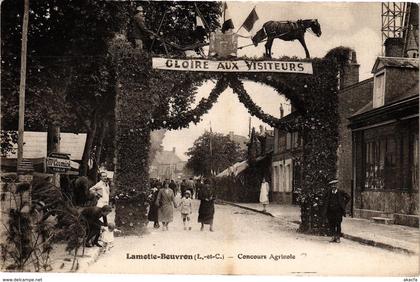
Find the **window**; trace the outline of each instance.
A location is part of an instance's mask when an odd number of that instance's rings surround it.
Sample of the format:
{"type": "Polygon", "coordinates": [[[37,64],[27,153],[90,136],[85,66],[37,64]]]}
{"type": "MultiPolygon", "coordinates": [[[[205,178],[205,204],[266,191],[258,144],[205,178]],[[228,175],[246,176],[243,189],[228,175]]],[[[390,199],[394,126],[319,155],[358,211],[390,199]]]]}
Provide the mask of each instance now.
{"type": "Polygon", "coordinates": [[[280,178],[279,171],[279,166],[275,165],[273,171],[273,190],[274,192],[278,192],[279,190],[279,176],[280,178]]]}
{"type": "Polygon", "coordinates": [[[293,132],[292,134],[292,138],[293,148],[298,148],[300,146],[301,142],[300,136],[298,132],[293,132]]]}
{"type": "Polygon", "coordinates": [[[286,149],[288,150],[292,148],[292,134],[288,132],[286,135],[286,149]]]}
{"type": "Polygon", "coordinates": [[[419,189],[419,142],[419,135],[417,134],[416,133],[413,137],[413,159],[411,167],[412,175],[411,173],[412,185],[412,189],[417,190],[419,189]]]}
{"type": "Polygon", "coordinates": [[[377,140],[365,143],[365,150],[366,154],[365,159],[365,189],[384,189],[383,168],[384,167],[381,163],[381,159],[384,160],[384,156],[381,157],[381,145],[377,140]]]}
{"type": "Polygon", "coordinates": [[[284,172],[283,165],[280,165],[279,168],[279,179],[278,177],[279,183],[279,191],[282,192],[284,191],[284,185],[283,181],[284,177],[284,172]]]}
{"type": "Polygon", "coordinates": [[[284,152],[286,149],[286,137],[283,133],[282,135],[279,135],[278,144],[278,151],[280,152],[284,152]]]}
{"type": "Polygon", "coordinates": [[[385,73],[380,73],[374,77],[374,84],[373,103],[373,108],[375,108],[380,107],[384,105],[385,89],[385,73]]]}
{"type": "Polygon", "coordinates": [[[292,180],[293,182],[292,173],[291,164],[288,164],[284,167],[286,167],[285,176],[285,191],[288,192],[292,192],[292,180]]]}
{"type": "Polygon", "coordinates": [[[393,136],[380,136],[376,139],[367,141],[365,144],[365,178],[364,189],[385,189],[389,190],[394,189],[401,189],[403,187],[399,173],[400,166],[398,157],[401,153],[401,149],[399,144],[400,140],[393,136]]]}

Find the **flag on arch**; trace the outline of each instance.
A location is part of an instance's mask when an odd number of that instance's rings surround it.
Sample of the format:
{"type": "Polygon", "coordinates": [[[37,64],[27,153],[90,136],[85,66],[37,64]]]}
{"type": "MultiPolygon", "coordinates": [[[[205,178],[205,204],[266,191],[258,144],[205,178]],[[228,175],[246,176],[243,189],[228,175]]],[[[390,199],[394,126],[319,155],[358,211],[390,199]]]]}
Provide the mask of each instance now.
{"type": "Polygon", "coordinates": [[[222,26],[222,31],[224,34],[227,30],[234,29],[234,27],[233,23],[232,18],[228,9],[227,3],[225,1],[224,4],[224,22],[222,26]]]}
{"type": "Polygon", "coordinates": [[[246,19],[243,24],[243,27],[249,32],[253,31],[254,25],[258,20],[259,18],[256,12],[255,7],[253,9],[246,19]]]}

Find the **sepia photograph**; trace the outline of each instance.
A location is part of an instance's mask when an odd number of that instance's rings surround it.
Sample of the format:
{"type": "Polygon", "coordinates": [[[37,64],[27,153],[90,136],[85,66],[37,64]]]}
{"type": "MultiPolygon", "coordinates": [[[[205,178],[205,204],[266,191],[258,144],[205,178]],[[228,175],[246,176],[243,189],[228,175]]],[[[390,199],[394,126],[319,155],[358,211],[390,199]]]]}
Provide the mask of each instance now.
{"type": "Polygon", "coordinates": [[[420,274],[419,185],[419,10],[417,2],[184,1],[2,0],[1,5],[1,89],[0,274],[3,282],[45,281],[69,278],[107,281],[102,274],[115,275],[115,279],[140,279],[138,275],[171,275],[164,279],[206,279],[245,276],[321,279],[325,277],[394,278],[398,281],[417,282],[420,274]]]}

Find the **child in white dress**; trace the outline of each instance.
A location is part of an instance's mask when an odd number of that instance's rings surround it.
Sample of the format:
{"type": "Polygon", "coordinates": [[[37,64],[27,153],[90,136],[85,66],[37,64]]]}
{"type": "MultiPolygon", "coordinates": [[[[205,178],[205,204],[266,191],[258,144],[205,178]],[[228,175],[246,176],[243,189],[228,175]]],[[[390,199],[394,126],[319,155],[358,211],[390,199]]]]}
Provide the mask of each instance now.
{"type": "Polygon", "coordinates": [[[101,236],[100,240],[102,241],[104,249],[102,250],[105,252],[110,250],[114,245],[114,232],[121,232],[121,231],[115,228],[115,224],[111,223],[109,223],[107,227],[103,227],[101,236]]]}
{"type": "Polygon", "coordinates": [[[182,219],[183,220],[184,230],[191,230],[190,221],[190,215],[192,212],[192,207],[191,192],[188,190],[186,190],[184,196],[181,200],[179,205],[182,219]]]}

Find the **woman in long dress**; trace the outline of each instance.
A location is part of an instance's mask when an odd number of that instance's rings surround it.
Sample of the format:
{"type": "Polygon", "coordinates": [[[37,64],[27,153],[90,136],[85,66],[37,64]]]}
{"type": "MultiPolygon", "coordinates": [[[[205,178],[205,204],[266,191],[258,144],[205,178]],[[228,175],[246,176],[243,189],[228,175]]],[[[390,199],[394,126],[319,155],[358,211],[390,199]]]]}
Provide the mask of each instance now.
{"type": "Polygon", "coordinates": [[[264,177],[261,184],[259,201],[263,206],[263,212],[266,212],[266,207],[269,203],[269,186],[268,181],[267,183],[264,177]]]}
{"type": "Polygon", "coordinates": [[[169,187],[169,183],[165,180],[164,186],[165,187],[159,190],[155,204],[159,207],[158,212],[158,218],[161,223],[162,221],[162,229],[163,231],[168,230],[168,224],[173,221],[173,210],[176,205],[174,193],[169,187]]]}
{"type": "Polygon", "coordinates": [[[210,184],[210,181],[206,179],[203,186],[201,187],[199,195],[200,202],[199,211],[198,220],[201,224],[201,229],[199,230],[203,231],[204,229],[204,224],[208,224],[210,225],[210,229],[209,230],[213,232],[214,231],[213,226],[213,221],[215,209],[214,208],[214,204],[215,198],[214,191],[210,184]]]}
{"type": "Polygon", "coordinates": [[[152,193],[151,197],[150,206],[148,214],[148,220],[152,222],[154,222],[154,228],[158,229],[160,227],[158,217],[158,206],[155,205],[156,199],[157,201],[157,196],[161,187],[161,184],[159,183],[154,183],[155,187],[152,188],[152,193]]]}

